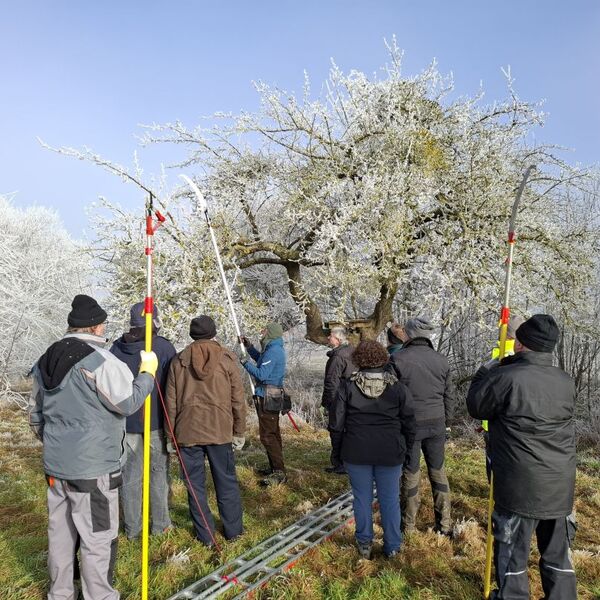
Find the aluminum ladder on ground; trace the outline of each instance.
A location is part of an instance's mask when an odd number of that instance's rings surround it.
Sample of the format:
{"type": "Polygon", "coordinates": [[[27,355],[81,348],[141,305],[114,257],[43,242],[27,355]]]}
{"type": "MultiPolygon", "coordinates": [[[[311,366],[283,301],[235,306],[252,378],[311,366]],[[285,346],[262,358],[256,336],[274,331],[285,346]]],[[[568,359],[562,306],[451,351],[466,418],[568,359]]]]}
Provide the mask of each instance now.
{"type": "Polygon", "coordinates": [[[222,594],[238,586],[241,592],[233,600],[242,598],[254,590],[262,586],[274,575],[289,570],[300,557],[316,545],[330,537],[338,530],[353,520],[352,502],[353,498],[351,490],[337,497],[271,537],[265,540],[222,567],[171,596],[168,600],[201,600],[218,598],[222,594]]]}

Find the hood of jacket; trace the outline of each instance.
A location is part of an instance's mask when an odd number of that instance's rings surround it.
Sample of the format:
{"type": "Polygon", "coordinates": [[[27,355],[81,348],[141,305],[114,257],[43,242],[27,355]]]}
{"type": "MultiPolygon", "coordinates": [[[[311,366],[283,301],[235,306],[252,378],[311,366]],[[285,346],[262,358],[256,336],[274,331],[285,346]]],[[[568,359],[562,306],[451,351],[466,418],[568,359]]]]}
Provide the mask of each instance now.
{"type": "Polygon", "coordinates": [[[145,349],[145,340],[143,336],[139,340],[129,336],[129,332],[114,341],[113,345],[116,347],[123,353],[129,355],[139,355],[140,351],[145,349]]]}
{"type": "Polygon", "coordinates": [[[397,382],[397,378],[393,374],[386,370],[379,369],[377,370],[362,370],[353,374],[350,378],[357,386],[363,395],[369,398],[379,398],[383,393],[388,385],[392,385],[397,382]]]}
{"type": "Polygon", "coordinates": [[[422,346],[427,346],[432,349],[434,349],[433,345],[430,339],[423,337],[418,337],[405,342],[402,348],[406,348],[410,346],[415,346],[413,347],[422,346]]]}
{"type": "Polygon", "coordinates": [[[200,380],[206,379],[212,375],[219,364],[223,353],[223,349],[218,342],[211,340],[197,340],[184,349],[179,355],[179,359],[184,367],[188,368],[193,376],[200,380]]]}
{"type": "Polygon", "coordinates": [[[65,337],[51,345],[40,358],[37,364],[45,391],[50,391],[59,387],[74,365],[90,354],[94,353],[94,348],[90,346],[90,342],[96,345],[103,346],[105,342],[104,338],[97,337],[91,334],[67,334],[65,337]]]}

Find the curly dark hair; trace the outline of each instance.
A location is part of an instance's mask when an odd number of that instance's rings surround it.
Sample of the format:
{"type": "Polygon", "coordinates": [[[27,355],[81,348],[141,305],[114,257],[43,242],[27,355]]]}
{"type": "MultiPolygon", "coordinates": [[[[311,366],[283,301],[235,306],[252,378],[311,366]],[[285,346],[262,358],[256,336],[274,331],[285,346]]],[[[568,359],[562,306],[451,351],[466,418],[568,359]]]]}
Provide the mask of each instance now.
{"type": "Polygon", "coordinates": [[[352,361],[359,369],[368,368],[375,368],[384,366],[388,362],[389,358],[387,350],[378,342],[371,340],[367,340],[359,343],[352,355],[352,361]]]}

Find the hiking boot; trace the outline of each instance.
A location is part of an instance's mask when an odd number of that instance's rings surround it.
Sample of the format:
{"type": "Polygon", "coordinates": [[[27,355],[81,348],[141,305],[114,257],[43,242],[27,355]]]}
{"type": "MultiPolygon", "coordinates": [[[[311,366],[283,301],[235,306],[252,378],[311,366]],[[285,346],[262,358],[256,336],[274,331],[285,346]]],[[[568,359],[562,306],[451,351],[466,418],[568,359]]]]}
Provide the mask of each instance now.
{"type": "Polygon", "coordinates": [[[385,557],[388,559],[392,559],[400,554],[400,550],[398,548],[397,550],[393,550],[390,552],[389,553],[385,553],[385,557]]]}
{"type": "Polygon", "coordinates": [[[337,466],[332,466],[324,468],[325,472],[330,473],[341,475],[344,475],[348,473],[343,465],[335,465],[337,466]]]}
{"type": "Polygon", "coordinates": [[[272,474],[273,470],[270,466],[266,466],[264,467],[258,468],[256,469],[256,473],[261,476],[268,476],[272,474]]]}
{"type": "Polygon", "coordinates": [[[453,532],[450,528],[450,530],[443,529],[438,526],[434,526],[433,530],[436,534],[441,535],[447,537],[451,539],[453,538],[453,532]]]}
{"type": "Polygon", "coordinates": [[[280,470],[273,470],[269,475],[262,479],[261,484],[264,486],[270,486],[275,485],[282,484],[287,482],[287,476],[285,472],[280,470]]]}
{"type": "Polygon", "coordinates": [[[357,547],[359,554],[362,559],[369,560],[371,559],[372,547],[372,542],[362,543],[357,541],[357,547]]]}

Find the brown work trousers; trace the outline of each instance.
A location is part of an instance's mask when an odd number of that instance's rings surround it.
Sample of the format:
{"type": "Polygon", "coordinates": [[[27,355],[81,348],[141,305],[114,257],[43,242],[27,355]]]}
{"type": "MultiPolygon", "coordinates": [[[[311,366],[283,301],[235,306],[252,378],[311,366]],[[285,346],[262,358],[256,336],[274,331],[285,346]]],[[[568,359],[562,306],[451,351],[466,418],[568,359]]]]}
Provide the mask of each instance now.
{"type": "Polygon", "coordinates": [[[276,470],[285,471],[283,456],[282,440],[279,423],[279,413],[267,412],[263,410],[263,398],[254,397],[258,417],[259,425],[259,434],[260,440],[264,447],[268,457],[270,468],[275,471],[276,470]]]}

